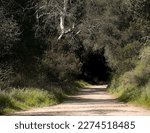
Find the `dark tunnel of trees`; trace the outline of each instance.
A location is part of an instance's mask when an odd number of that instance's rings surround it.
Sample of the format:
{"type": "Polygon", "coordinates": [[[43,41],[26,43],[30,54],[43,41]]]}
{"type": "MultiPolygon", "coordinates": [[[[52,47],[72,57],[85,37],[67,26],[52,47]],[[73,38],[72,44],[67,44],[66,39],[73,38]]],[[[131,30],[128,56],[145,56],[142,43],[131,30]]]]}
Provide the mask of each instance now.
{"type": "Polygon", "coordinates": [[[105,82],[109,81],[111,70],[108,65],[105,58],[104,54],[104,50],[101,52],[99,52],[88,54],[85,64],[84,62],[82,68],[82,73],[81,78],[83,78],[84,80],[88,80],[86,81],[96,84],[94,83],[105,82]]]}

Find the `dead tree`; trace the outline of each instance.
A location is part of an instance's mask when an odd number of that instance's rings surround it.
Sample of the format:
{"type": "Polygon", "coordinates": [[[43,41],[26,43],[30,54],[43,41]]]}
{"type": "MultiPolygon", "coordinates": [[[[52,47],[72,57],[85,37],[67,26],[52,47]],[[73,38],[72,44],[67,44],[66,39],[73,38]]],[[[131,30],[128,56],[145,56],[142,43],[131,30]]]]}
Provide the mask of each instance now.
{"type": "MultiPolygon", "coordinates": [[[[40,1],[37,6],[36,14],[36,18],[39,23],[39,21],[40,19],[45,16],[49,17],[49,18],[54,16],[56,16],[54,17],[59,16],[59,26],[58,26],[60,31],[60,35],[59,35],[57,40],[63,39],[62,38],[63,36],[70,33],[74,31],[75,27],[75,22],[74,24],[73,22],[71,27],[67,27],[66,24],[66,18],[70,17],[70,13],[68,11],[68,6],[69,0],[43,0],[40,4],[40,1]]],[[[79,31],[78,31],[74,34],[78,34],[81,32],[79,31]]]]}

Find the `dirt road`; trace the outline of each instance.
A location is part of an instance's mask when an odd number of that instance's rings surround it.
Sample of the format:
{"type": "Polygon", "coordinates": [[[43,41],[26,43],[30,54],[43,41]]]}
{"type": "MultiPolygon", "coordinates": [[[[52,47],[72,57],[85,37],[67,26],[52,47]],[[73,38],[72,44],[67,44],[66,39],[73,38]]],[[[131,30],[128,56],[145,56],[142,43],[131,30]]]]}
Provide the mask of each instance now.
{"type": "Polygon", "coordinates": [[[97,86],[87,86],[87,88],[81,90],[78,95],[74,96],[70,96],[70,98],[63,103],[58,105],[47,107],[41,108],[37,108],[26,111],[17,112],[11,115],[41,115],[54,116],[63,115],[68,116],[77,115],[81,116],[82,115],[90,116],[101,115],[105,116],[106,115],[110,116],[119,115],[128,115],[128,116],[132,115],[136,116],[135,115],[139,116],[140,115],[150,115],[150,111],[143,108],[133,106],[123,103],[119,102],[111,95],[107,92],[106,91],[107,85],[101,85],[97,86]]]}

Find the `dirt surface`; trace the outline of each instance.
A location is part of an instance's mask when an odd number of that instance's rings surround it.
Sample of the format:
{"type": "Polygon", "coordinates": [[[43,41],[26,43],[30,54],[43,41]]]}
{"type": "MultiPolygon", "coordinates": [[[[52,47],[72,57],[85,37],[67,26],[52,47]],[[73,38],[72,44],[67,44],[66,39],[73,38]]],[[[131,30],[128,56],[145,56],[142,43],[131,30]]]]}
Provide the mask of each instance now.
{"type": "Polygon", "coordinates": [[[81,116],[81,115],[86,116],[93,116],[97,115],[108,116],[121,116],[119,115],[126,116],[133,116],[150,115],[150,110],[147,110],[143,108],[139,107],[132,106],[124,103],[119,102],[111,95],[107,92],[106,91],[107,85],[101,85],[97,86],[88,86],[80,91],[78,95],[74,96],[70,96],[70,98],[61,104],[53,106],[41,108],[37,108],[26,111],[16,112],[13,114],[10,115],[23,115],[44,116],[63,116],[72,116],[76,115],[81,116]]]}

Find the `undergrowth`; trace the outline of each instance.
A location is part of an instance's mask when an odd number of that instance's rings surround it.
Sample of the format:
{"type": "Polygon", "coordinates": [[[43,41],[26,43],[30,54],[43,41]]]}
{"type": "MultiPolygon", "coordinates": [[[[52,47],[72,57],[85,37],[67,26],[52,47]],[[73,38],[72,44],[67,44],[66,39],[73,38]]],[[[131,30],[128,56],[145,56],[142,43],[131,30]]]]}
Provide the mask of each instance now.
{"type": "Polygon", "coordinates": [[[61,101],[62,101],[63,94],[61,92],[57,92],[51,91],[43,90],[36,88],[24,88],[22,89],[13,89],[6,91],[1,91],[0,94],[0,114],[2,114],[15,111],[16,110],[23,110],[28,109],[32,107],[40,107],[52,105],[59,103],[61,101]],[[59,95],[60,97],[57,96],[59,95]]]}
{"type": "Polygon", "coordinates": [[[110,92],[111,92],[118,96],[121,101],[133,103],[137,105],[141,105],[150,108],[150,46],[147,46],[141,50],[140,59],[136,66],[133,70],[127,72],[122,75],[114,77],[111,84],[110,89],[109,87],[110,92]]]}
{"type": "Polygon", "coordinates": [[[76,86],[80,87],[78,88],[82,87],[83,88],[90,85],[90,84],[83,80],[80,80],[75,82],[76,86]]]}
{"type": "Polygon", "coordinates": [[[66,84],[63,88],[59,87],[53,87],[53,89],[49,90],[47,90],[39,88],[24,88],[20,89],[16,88],[8,90],[2,91],[1,89],[0,94],[0,113],[1,115],[19,110],[26,110],[35,107],[41,107],[53,105],[63,102],[63,100],[67,98],[68,95],[72,95],[76,93],[81,87],[81,84],[77,81],[74,83],[70,84],[66,84]]]}

